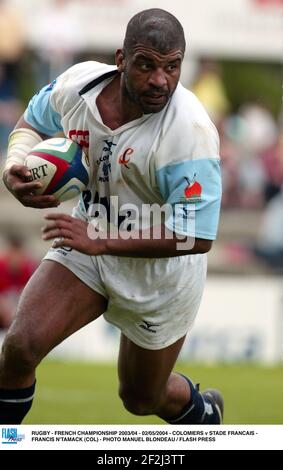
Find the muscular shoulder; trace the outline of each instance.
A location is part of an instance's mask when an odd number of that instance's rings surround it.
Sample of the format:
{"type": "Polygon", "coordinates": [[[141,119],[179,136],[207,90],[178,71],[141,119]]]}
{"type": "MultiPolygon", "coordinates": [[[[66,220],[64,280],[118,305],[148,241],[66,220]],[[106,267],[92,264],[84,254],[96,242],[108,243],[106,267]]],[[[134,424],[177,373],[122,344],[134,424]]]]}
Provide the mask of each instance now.
{"type": "Polygon", "coordinates": [[[167,109],[164,120],[162,137],[160,141],[158,152],[158,167],[172,163],[175,163],[183,160],[203,158],[218,158],[219,154],[219,137],[216,129],[203,106],[194,94],[179,84],[175,92],[167,109]]]}
{"type": "Polygon", "coordinates": [[[52,92],[52,100],[56,109],[60,110],[63,113],[72,108],[80,99],[79,91],[89,83],[104,74],[116,68],[116,67],[93,61],[88,61],[86,62],[79,63],[71,67],[58,77],[54,84],[54,88],[52,92]]]}

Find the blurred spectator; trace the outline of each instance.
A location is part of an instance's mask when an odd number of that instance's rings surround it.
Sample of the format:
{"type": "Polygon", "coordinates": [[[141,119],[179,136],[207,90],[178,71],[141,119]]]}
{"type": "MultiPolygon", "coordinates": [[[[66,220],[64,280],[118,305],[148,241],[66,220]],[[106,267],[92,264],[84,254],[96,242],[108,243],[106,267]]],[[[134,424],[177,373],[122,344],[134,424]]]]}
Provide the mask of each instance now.
{"type": "MultiPolygon", "coordinates": [[[[0,0],[0,147],[3,153],[6,147],[8,136],[22,111],[21,106],[17,98],[17,89],[18,61],[24,48],[25,42],[24,30],[22,20],[17,11],[9,5],[8,1],[0,0]]],[[[4,157],[0,154],[0,164],[4,157]]]]}
{"type": "Polygon", "coordinates": [[[255,254],[277,272],[283,273],[283,188],[268,204],[262,218],[261,226],[259,232],[257,244],[255,251],[255,254]]]}
{"type": "Polygon", "coordinates": [[[222,177],[223,190],[222,203],[223,208],[229,207],[228,208],[238,207],[240,204],[239,172],[239,158],[237,148],[233,141],[225,131],[225,128],[222,126],[218,128],[220,140],[220,153],[221,157],[222,177]]]}
{"type": "Polygon", "coordinates": [[[258,238],[255,250],[255,254],[269,265],[272,269],[283,275],[283,127],[282,114],[279,120],[279,125],[282,129],[278,131],[278,136],[275,144],[266,151],[263,155],[263,159],[266,169],[266,171],[269,175],[269,183],[267,196],[270,196],[267,199],[268,202],[263,214],[260,228],[258,234],[258,238]]]}
{"type": "Polygon", "coordinates": [[[240,207],[250,209],[262,208],[265,203],[267,191],[276,186],[277,191],[283,180],[283,168],[279,156],[279,148],[277,140],[278,130],[274,119],[269,111],[263,107],[255,103],[248,103],[240,109],[237,114],[228,115],[222,122],[220,127],[221,147],[221,153],[223,160],[223,176],[224,184],[223,207],[240,207]]]}
{"type": "Polygon", "coordinates": [[[265,188],[265,192],[264,196],[267,203],[275,196],[279,193],[283,184],[283,135],[277,137],[277,141],[269,148],[262,153],[262,161],[267,177],[265,188]]]}
{"type": "Polygon", "coordinates": [[[246,128],[246,138],[243,142],[248,151],[257,154],[271,147],[275,143],[278,133],[275,121],[269,110],[264,107],[264,106],[257,103],[247,103],[239,109],[239,114],[244,120],[246,128]]]}
{"type": "Polygon", "coordinates": [[[25,249],[22,237],[11,233],[7,238],[6,244],[6,248],[0,255],[0,328],[7,328],[10,324],[15,311],[19,296],[22,290],[37,266],[37,263],[25,249]]]}
{"type": "Polygon", "coordinates": [[[0,0],[0,61],[4,63],[15,63],[19,58],[22,52],[25,38],[23,24],[21,16],[18,14],[17,10],[10,6],[8,0],[0,0]]]}
{"type": "Polygon", "coordinates": [[[72,0],[51,0],[47,7],[41,5],[35,13],[36,17],[32,34],[34,47],[36,48],[38,58],[41,62],[39,70],[38,63],[36,72],[37,78],[41,86],[52,80],[74,63],[74,54],[81,50],[82,44],[83,27],[78,16],[78,9],[83,7],[72,0]]]}
{"type": "Polygon", "coordinates": [[[14,79],[13,81],[13,74],[14,66],[10,64],[4,64],[0,62],[0,150],[0,166],[4,162],[5,158],[5,150],[7,146],[8,138],[9,134],[13,129],[17,120],[23,111],[23,108],[20,102],[16,96],[16,84],[14,79]]]}
{"type": "Polygon", "coordinates": [[[218,125],[229,110],[230,106],[217,64],[213,62],[205,61],[200,65],[200,70],[197,78],[192,88],[192,90],[200,100],[206,109],[211,118],[216,125],[218,125]]]}

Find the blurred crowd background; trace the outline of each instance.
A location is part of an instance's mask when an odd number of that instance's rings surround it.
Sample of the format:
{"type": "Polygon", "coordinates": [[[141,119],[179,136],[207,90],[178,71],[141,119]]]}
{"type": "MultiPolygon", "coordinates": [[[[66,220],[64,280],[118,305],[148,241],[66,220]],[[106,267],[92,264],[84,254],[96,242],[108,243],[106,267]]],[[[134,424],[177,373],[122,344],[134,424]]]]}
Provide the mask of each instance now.
{"type": "MultiPolygon", "coordinates": [[[[188,44],[182,79],[182,84],[194,91],[206,108],[217,127],[220,135],[223,178],[223,200],[219,237],[210,255],[210,271],[215,274],[251,274],[271,276],[283,274],[283,119],[282,102],[283,14],[283,0],[215,0],[211,2],[189,0],[185,1],[93,0],[0,0],[0,166],[4,163],[8,136],[33,94],[73,63],[92,59],[113,64],[115,49],[121,46],[127,20],[136,12],[149,7],[161,7],[177,15],[184,27],[188,44]]],[[[1,185],[0,190],[1,203],[0,220],[0,292],[20,291],[28,276],[46,249],[40,238],[39,228],[42,218],[38,211],[22,208],[1,185]],[[10,283],[4,282],[9,272],[10,283]]]]}

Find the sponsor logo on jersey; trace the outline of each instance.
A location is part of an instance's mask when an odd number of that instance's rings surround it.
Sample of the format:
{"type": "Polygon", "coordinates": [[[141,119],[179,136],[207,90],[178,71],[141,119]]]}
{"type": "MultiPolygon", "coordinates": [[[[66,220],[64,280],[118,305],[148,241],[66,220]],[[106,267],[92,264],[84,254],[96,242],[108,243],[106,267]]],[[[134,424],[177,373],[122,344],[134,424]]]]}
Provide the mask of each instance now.
{"type": "Polygon", "coordinates": [[[81,146],[86,156],[86,162],[88,166],[90,166],[89,159],[89,131],[87,130],[79,130],[73,129],[69,131],[69,138],[75,142],[80,146],[81,146]]]}
{"type": "Polygon", "coordinates": [[[131,148],[127,148],[123,153],[124,154],[120,155],[119,160],[118,159],[119,164],[127,168],[128,169],[130,169],[128,165],[130,161],[130,157],[133,153],[135,151],[131,148]]]}
{"type": "Polygon", "coordinates": [[[138,325],[141,328],[152,333],[156,333],[157,331],[156,329],[152,329],[160,326],[159,324],[155,324],[148,322],[144,320],[142,320],[142,323],[138,325]]]}
{"type": "Polygon", "coordinates": [[[184,190],[184,197],[181,198],[181,202],[193,203],[200,202],[201,202],[202,187],[198,181],[196,181],[196,172],[191,180],[190,178],[186,177],[184,177],[187,183],[187,185],[184,190]]]}
{"type": "Polygon", "coordinates": [[[73,129],[69,131],[69,138],[74,141],[79,145],[83,147],[89,148],[89,131],[87,130],[79,130],[73,129]]]}
{"type": "Polygon", "coordinates": [[[97,165],[102,169],[100,170],[102,173],[98,178],[100,182],[108,182],[109,180],[109,175],[111,172],[111,163],[109,160],[113,153],[112,148],[112,147],[117,145],[108,140],[104,140],[104,144],[105,144],[103,148],[101,157],[96,160],[97,165]]]}

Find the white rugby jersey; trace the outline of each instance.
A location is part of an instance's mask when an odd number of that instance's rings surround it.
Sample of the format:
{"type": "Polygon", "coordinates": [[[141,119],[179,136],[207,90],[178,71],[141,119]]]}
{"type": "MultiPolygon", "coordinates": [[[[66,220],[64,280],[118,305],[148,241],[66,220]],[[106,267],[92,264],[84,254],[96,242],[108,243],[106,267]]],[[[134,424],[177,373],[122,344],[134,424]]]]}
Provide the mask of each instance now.
{"type": "MultiPolygon", "coordinates": [[[[172,97],[163,110],[157,113],[147,114],[116,129],[112,130],[104,124],[96,105],[96,97],[118,72],[116,67],[91,61],[74,65],[32,98],[24,115],[25,119],[29,124],[42,133],[52,136],[61,131],[68,137],[87,149],[90,166],[90,181],[88,189],[82,193],[79,204],[79,210],[82,215],[87,213],[90,205],[100,203],[108,210],[112,196],[118,196],[119,209],[130,204],[130,208],[137,207],[141,217],[143,204],[167,204],[178,209],[169,216],[166,221],[167,228],[180,234],[213,240],[216,236],[219,216],[221,193],[221,183],[219,153],[219,141],[217,131],[196,96],[179,83],[172,97]],[[188,223],[190,219],[195,220],[193,224],[188,223]]],[[[118,217],[118,224],[132,218],[131,209],[118,217]]]]}

